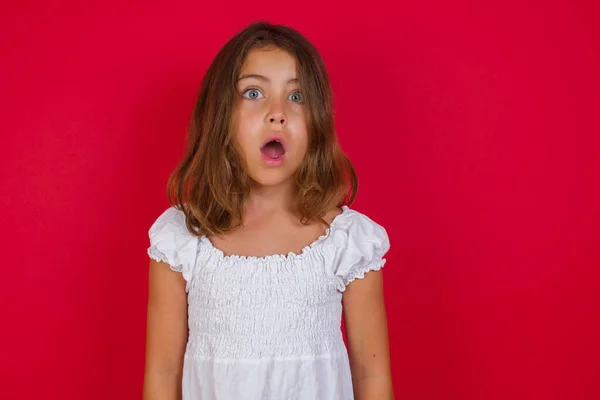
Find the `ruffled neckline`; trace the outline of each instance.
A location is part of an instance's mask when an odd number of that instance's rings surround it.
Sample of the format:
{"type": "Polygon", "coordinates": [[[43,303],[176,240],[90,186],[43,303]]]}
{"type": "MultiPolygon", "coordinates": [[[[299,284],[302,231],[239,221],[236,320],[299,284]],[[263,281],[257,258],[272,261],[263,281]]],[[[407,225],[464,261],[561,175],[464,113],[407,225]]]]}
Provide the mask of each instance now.
{"type": "Polygon", "coordinates": [[[304,258],[318,247],[329,237],[331,232],[339,222],[347,213],[351,209],[345,205],[341,207],[342,212],[334,217],[329,226],[321,236],[320,236],[314,241],[306,246],[298,253],[294,252],[290,252],[287,254],[275,254],[263,256],[247,256],[234,254],[226,255],[222,250],[218,248],[210,241],[206,235],[202,236],[200,239],[206,246],[209,251],[223,261],[246,262],[271,262],[276,261],[281,262],[285,262],[302,259],[304,258]]]}

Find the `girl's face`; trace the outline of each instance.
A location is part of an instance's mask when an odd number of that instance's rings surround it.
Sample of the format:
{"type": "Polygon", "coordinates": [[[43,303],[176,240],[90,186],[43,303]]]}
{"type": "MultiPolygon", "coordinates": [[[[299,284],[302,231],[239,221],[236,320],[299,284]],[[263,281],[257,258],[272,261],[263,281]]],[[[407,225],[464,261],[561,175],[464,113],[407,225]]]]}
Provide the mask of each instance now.
{"type": "Polygon", "coordinates": [[[269,47],[260,49],[254,49],[249,52],[242,66],[237,85],[238,100],[236,107],[234,126],[234,142],[244,156],[248,175],[257,185],[269,186],[290,183],[295,172],[306,154],[309,141],[306,122],[304,98],[299,86],[295,57],[278,48],[269,47]]]}

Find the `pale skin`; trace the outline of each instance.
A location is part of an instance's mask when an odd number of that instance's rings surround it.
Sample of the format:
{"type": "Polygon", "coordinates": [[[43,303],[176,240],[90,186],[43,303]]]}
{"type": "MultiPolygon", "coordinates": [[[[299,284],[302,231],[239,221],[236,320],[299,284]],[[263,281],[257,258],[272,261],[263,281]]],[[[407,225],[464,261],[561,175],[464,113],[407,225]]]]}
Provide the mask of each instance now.
{"type": "MultiPolygon", "coordinates": [[[[236,115],[237,128],[235,140],[247,161],[248,173],[254,183],[245,210],[243,227],[226,235],[209,238],[213,244],[225,253],[260,257],[275,254],[297,253],[324,233],[326,227],[319,223],[302,225],[294,211],[293,173],[300,163],[307,149],[308,137],[301,94],[296,78],[296,64],[294,58],[279,48],[253,49],[244,62],[238,83],[241,100],[236,115]],[[264,165],[259,150],[261,141],[273,130],[285,136],[287,146],[284,164],[275,168],[264,165]]],[[[181,274],[171,270],[167,264],[151,260],[149,270],[149,288],[146,359],[143,396],[144,400],[170,400],[181,399],[181,384],[184,354],[188,337],[186,284],[181,274]]],[[[391,379],[386,311],[384,304],[382,271],[369,271],[363,279],[357,279],[348,285],[342,296],[344,317],[355,396],[357,400],[388,400],[394,398],[391,379]]],[[[342,210],[334,208],[323,217],[330,223],[342,210]]]]}

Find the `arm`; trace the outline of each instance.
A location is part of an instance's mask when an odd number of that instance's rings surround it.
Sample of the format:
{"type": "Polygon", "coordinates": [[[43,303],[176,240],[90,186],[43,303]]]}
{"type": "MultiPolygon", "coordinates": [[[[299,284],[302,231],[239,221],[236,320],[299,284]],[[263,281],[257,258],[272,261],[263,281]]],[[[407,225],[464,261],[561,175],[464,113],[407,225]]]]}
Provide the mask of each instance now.
{"type": "Polygon", "coordinates": [[[149,270],[149,293],[147,315],[146,350],[146,358],[143,388],[143,400],[181,400],[183,361],[188,336],[187,313],[187,298],[185,290],[185,281],[180,273],[172,271],[168,264],[151,260],[149,270]]]}
{"type": "Polygon", "coordinates": [[[344,320],[349,350],[349,355],[355,399],[360,400],[394,400],[391,375],[386,313],[384,304],[382,271],[371,271],[366,273],[364,279],[357,279],[348,285],[343,295],[344,320]]]}

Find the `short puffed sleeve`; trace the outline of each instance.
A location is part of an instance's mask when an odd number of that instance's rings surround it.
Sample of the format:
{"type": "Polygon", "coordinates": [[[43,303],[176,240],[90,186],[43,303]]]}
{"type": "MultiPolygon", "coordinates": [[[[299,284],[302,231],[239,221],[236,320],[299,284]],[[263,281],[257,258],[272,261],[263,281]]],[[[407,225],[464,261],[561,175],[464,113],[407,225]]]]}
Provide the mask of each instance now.
{"type": "Polygon", "coordinates": [[[166,263],[170,265],[171,269],[177,272],[181,272],[186,282],[186,292],[188,291],[196,260],[198,244],[198,237],[190,233],[187,229],[185,219],[185,214],[180,210],[170,207],[160,215],[152,225],[148,233],[150,241],[150,245],[147,251],[149,256],[154,260],[166,263]]]}
{"type": "Polygon", "coordinates": [[[337,247],[334,269],[339,283],[338,288],[341,292],[345,291],[346,286],[355,280],[364,278],[367,272],[381,269],[387,261],[384,257],[390,247],[389,238],[385,228],[363,214],[353,210],[348,210],[349,214],[345,221],[339,225],[338,230],[335,234],[337,247]]]}

